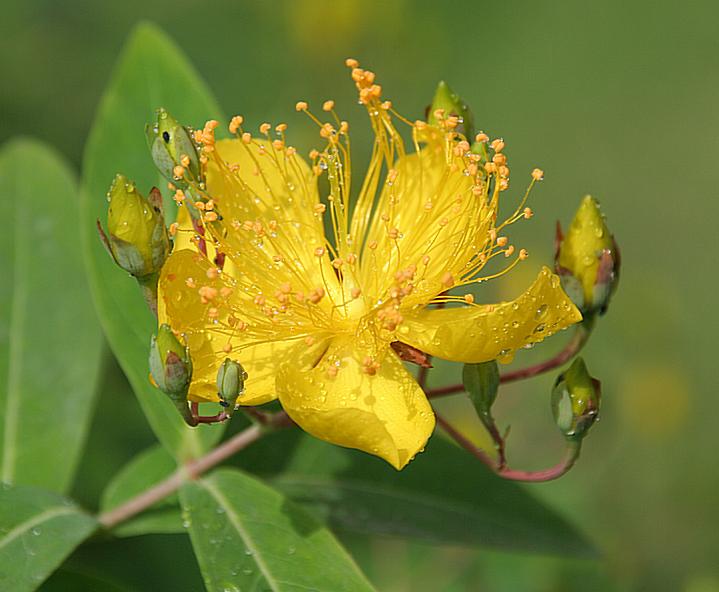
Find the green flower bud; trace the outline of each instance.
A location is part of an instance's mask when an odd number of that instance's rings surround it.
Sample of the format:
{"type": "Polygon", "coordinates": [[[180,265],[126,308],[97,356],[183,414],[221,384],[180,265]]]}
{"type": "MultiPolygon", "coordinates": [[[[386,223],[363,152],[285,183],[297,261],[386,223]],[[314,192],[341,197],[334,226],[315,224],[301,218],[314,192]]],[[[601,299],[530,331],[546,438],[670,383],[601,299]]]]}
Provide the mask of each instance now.
{"type": "Polygon", "coordinates": [[[109,237],[103,237],[110,252],[116,262],[120,267],[136,277],[141,278],[159,272],[169,253],[169,239],[160,208],[141,195],[134,185],[123,176],[118,174],[115,178],[108,194],[109,205],[107,222],[109,237]]]}
{"type": "Polygon", "coordinates": [[[581,356],[573,362],[569,369],[560,375],[556,382],[552,393],[551,404],[555,421],[560,430],[568,440],[578,441],[582,439],[598,417],[601,388],[600,382],[589,375],[587,368],[581,356]]]}
{"type": "Polygon", "coordinates": [[[611,296],[616,288],[619,276],[620,258],[616,243],[607,226],[597,201],[592,196],[586,196],[582,201],[566,234],[562,235],[561,227],[557,227],[557,251],[555,257],[555,266],[565,291],[585,316],[598,312],[602,314],[606,311],[611,296]]]}
{"type": "Polygon", "coordinates": [[[189,348],[179,341],[168,324],[162,324],[159,328],[156,336],[152,337],[151,341],[149,361],[151,375],[158,388],[164,392],[175,402],[186,402],[192,375],[192,362],[190,357],[189,348]]]}
{"type": "Polygon", "coordinates": [[[455,93],[451,89],[445,81],[440,81],[438,85],[431,105],[429,109],[427,120],[429,124],[437,126],[438,122],[435,112],[439,109],[444,110],[444,117],[455,116],[459,118],[458,132],[463,134],[471,143],[475,138],[473,115],[468,105],[455,93]]]}
{"type": "Polygon", "coordinates": [[[248,376],[247,373],[239,362],[226,358],[221,365],[218,371],[217,378],[217,387],[221,405],[228,408],[233,409],[237,399],[244,391],[244,383],[248,376]]]}
{"type": "Polygon", "coordinates": [[[163,107],[157,110],[157,118],[155,123],[147,125],[145,129],[148,145],[150,149],[152,158],[160,173],[166,178],[179,186],[186,186],[185,182],[176,175],[176,167],[182,166],[190,176],[199,179],[200,173],[198,151],[188,128],[179,124],[163,107]]]}

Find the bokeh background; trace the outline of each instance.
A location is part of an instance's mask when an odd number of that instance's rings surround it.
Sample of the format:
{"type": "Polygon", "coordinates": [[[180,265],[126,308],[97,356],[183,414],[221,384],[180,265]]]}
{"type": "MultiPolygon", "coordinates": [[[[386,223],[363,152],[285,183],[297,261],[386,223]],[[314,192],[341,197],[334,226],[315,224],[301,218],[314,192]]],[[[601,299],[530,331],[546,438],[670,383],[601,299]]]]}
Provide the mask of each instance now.
{"type": "MultiPolygon", "coordinates": [[[[543,2],[325,0],[97,2],[90,0],[5,0],[0,21],[0,141],[21,134],[47,140],[79,168],[83,147],[101,93],[128,32],[139,20],[152,19],[174,37],[209,83],[227,113],[242,113],[249,121],[289,121],[294,144],[309,149],[315,137],[293,110],[294,101],[336,99],[341,114],[358,123],[361,115],[342,60],[351,55],[376,72],[389,98],[410,118],[421,117],[438,80],[445,79],[473,106],[478,127],[507,140],[516,192],[522,191],[520,177],[539,165],[547,176],[531,198],[536,217],[514,229],[513,240],[533,255],[522,269],[478,296],[510,297],[526,286],[539,264],[551,262],[554,219],[567,223],[582,194],[598,196],[622,249],[623,265],[620,289],[585,353],[592,372],[604,381],[603,417],[588,439],[579,465],[564,480],[531,488],[591,536],[604,554],[597,562],[464,549],[428,547],[395,540],[347,541],[381,591],[555,590],[644,590],[719,591],[719,475],[717,423],[716,309],[719,196],[719,5],[711,0],[680,2],[665,0],[558,0],[543,2]]],[[[154,440],[120,373],[111,361],[75,496],[90,505],[117,468],[154,440]]],[[[188,542],[176,542],[180,537],[146,537],[122,542],[91,559],[139,588],[200,590],[188,542]],[[133,556],[158,565],[152,574],[133,571],[133,556]]],[[[496,412],[502,424],[512,424],[510,445],[513,463],[536,469],[553,463],[560,447],[547,404],[551,376],[502,391],[496,412]]],[[[434,380],[445,381],[458,369],[442,368],[434,380]]],[[[369,138],[354,124],[353,146],[369,138]]],[[[520,361],[525,363],[539,352],[531,351],[520,361]]]]}

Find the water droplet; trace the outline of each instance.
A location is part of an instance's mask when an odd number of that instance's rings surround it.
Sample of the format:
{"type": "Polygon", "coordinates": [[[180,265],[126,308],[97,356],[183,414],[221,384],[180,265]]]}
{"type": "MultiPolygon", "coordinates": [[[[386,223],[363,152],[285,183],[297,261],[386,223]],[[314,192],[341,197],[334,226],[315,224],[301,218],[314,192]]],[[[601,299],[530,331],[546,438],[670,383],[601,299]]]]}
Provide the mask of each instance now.
{"type": "Polygon", "coordinates": [[[37,536],[39,536],[41,533],[42,532],[40,528],[38,527],[34,527],[31,531],[32,535],[37,536]]]}
{"type": "Polygon", "coordinates": [[[535,319],[538,320],[542,318],[546,313],[548,308],[546,304],[542,304],[542,305],[538,307],[535,313],[535,319]]]}

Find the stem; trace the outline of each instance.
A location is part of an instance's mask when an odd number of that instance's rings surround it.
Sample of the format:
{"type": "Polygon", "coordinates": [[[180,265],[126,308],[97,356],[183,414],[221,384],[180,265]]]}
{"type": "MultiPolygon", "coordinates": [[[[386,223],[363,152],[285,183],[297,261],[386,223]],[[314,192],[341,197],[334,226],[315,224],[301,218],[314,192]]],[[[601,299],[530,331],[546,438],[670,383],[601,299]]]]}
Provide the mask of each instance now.
{"type": "Polygon", "coordinates": [[[148,307],[157,319],[158,313],[158,289],[159,273],[153,273],[146,276],[136,278],[139,286],[140,286],[143,297],[148,307]]]}
{"type": "Polygon", "coordinates": [[[581,442],[568,442],[565,457],[556,465],[548,469],[537,471],[524,471],[511,469],[497,463],[485,452],[476,446],[445,419],[435,413],[437,421],[441,426],[457,443],[491,469],[494,473],[503,478],[509,480],[528,482],[544,482],[557,479],[569,471],[578,459],[581,447],[581,442]]]}
{"type": "Polygon", "coordinates": [[[505,383],[530,378],[558,367],[564,364],[578,353],[586,343],[591,333],[591,329],[587,329],[583,323],[577,326],[572,338],[562,350],[552,358],[546,361],[536,365],[503,374],[500,377],[500,382],[505,383]]]}
{"type": "MultiPolygon", "coordinates": [[[[178,468],[172,475],[114,509],[103,513],[98,517],[98,521],[105,529],[110,529],[145,510],[177,490],[187,481],[196,479],[205,472],[262,437],[268,430],[258,425],[252,425],[200,458],[193,460],[178,468]]],[[[279,427],[287,425],[288,418],[284,412],[279,412],[274,417],[269,427],[279,427]]]]}
{"type": "Polygon", "coordinates": [[[497,471],[498,467],[494,460],[485,452],[476,446],[450,423],[435,411],[435,417],[437,422],[455,441],[472,454],[493,471],[497,471]]]}
{"type": "Polygon", "coordinates": [[[579,457],[581,446],[581,442],[569,442],[567,446],[564,459],[554,466],[548,469],[537,471],[523,471],[506,468],[497,472],[498,475],[505,479],[517,481],[530,482],[545,482],[557,479],[567,473],[576,462],[579,457]]]}
{"type": "MultiPolygon", "coordinates": [[[[591,333],[591,324],[587,326],[583,323],[578,325],[572,338],[562,350],[552,358],[536,365],[510,372],[505,373],[500,376],[500,383],[507,383],[530,378],[554,369],[562,365],[575,356],[582,348],[586,343],[591,333]]],[[[428,398],[436,398],[462,392],[465,390],[463,384],[454,384],[425,391],[428,398]]]]}

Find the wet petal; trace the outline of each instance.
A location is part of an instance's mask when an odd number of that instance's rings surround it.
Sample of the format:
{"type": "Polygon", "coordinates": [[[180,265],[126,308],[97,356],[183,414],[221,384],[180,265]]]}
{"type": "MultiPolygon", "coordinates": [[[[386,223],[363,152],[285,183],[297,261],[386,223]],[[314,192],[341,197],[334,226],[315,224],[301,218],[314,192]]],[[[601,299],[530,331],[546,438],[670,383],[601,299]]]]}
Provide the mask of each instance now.
{"type": "Polygon", "coordinates": [[[398,469],[403,468],[425,445],[434,428],[434,415],[424,393],[394,353],[388,347],[382,352],[380,366],[372,377],[362,369],[366,353],[358,347],[355,337],[336,337],[310,349],[297,350],[281,368],[277,380],[278,392],[282,405],[292,419],[306,431],[323,440],[346,447],[355,448],[381,457],[398,469]]]}
{"type": "Polygon", "coordinates": [[[217,401],[216,376],[219,365],[225,357],[231,357],[240,361],[248,373],[245,392],[237,401],[244,405],[256,405],[275,399],[275,377],[277,364],[297,342],[293,340],[278,340],[267,343],[249,337],[231,325],[231,313],[237,297],[234,292],[227,297],[223,296],[223,288],[231,288],[231,278],[225,273],[211,280],[206,274],[211,265],[202,255],[187,249],[173,253],[163,267],[159,287],[159,323],[169,323],[174,330],[183,333],[190,348],[193,365],[193,379],[190,389],[190,399],[196,401],[217,401]],[[216,291],[211,301],[203,302],[200,292],[202,286],[216,291]]]}
{"type": "Polygon", "coordinates": [[[316,257],[315,250],[326,246],[321,214],[314,209],[319,202],[316,179],[303,159],[297,154],[287,156],[285,151],[277,151],[269,143],[258,140],[248,145],[239,140],[219,140],[207,166],[207,193],[212,197],[221,220],[217,223],[220,231],[215,233],[222,250],[233,258],[247,274],[250,283],[280,285],[290,281],[297,289],[308,290],[334,280],[331,273],[323,279],[320,264],[331,272],[328,257],[316,257]]]}
{"type": "Polygon", "coordinates": [[[449,360],[467,363],[477,363],[495,359],[505,362],[510,361],[516,351],[524,346],[538,342],[556,332],[581,320],[581,314],[561,288],[559,278],[545,267],[527,291],[513,301],[491,305],[444,309],[424,310],[417,313],[407,313],[399,334],[403,341],[429,354],[449,360]]]}
{"type": "Polygon", "coordinates": [[[379,297],[394,284],[396,272],[411,266],[417,267],[417,274],[414,292],[408,302],[416,303],[425,302],[446,289],[442,281],[446,273],[457,275],[465,271],[467,262],[480,253],[488,238],[488,232],[494,221],[495,205],[488,202],[485,195],[474,195],[475,178],[467,173],[468,162],[452,152],[452,145],[440,131],[429,127],[424,137],[427,145],[418,152],[401,157],[394,166],[394,179],[383,186],[376,210],[369,227],[367,243],[376,243],[373,256],[363,258],[362,283],[365,291],[379,297]]]}

